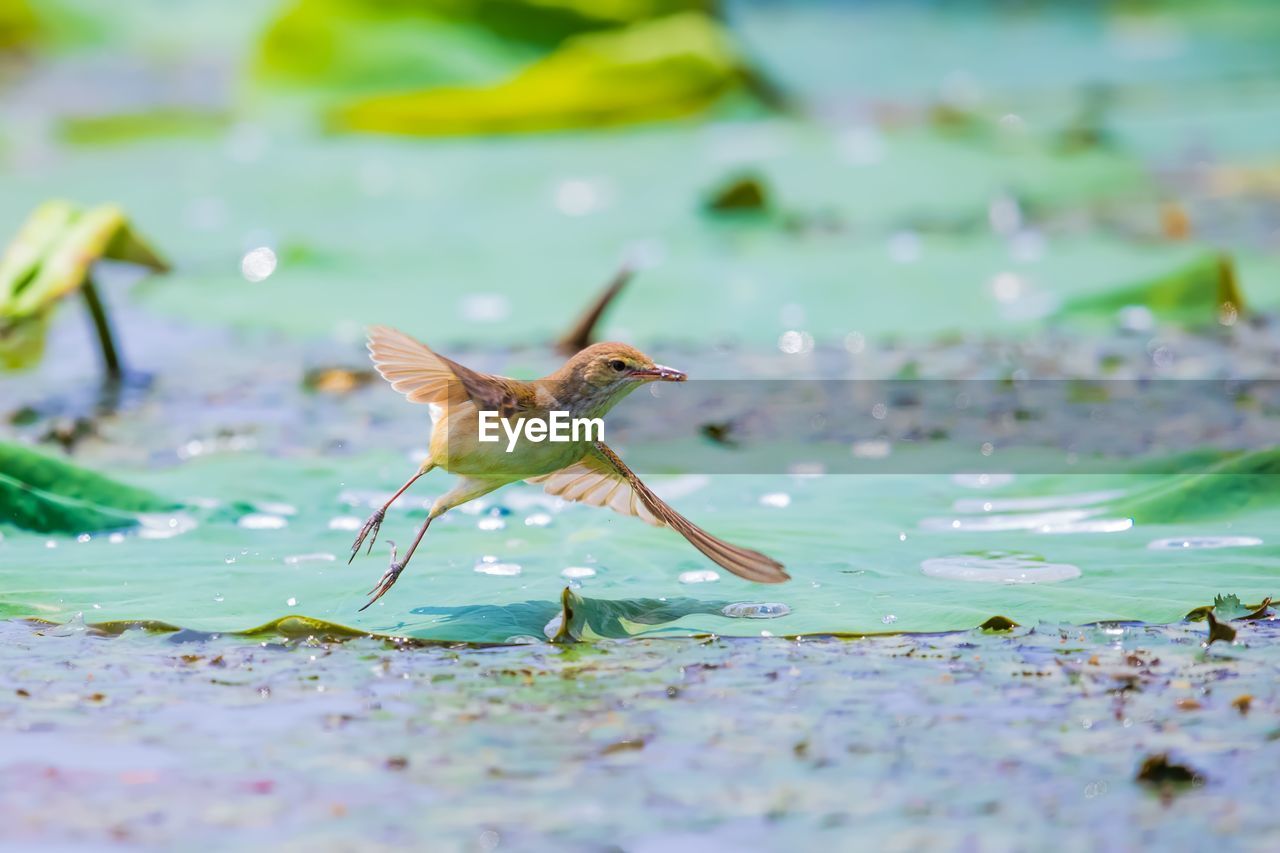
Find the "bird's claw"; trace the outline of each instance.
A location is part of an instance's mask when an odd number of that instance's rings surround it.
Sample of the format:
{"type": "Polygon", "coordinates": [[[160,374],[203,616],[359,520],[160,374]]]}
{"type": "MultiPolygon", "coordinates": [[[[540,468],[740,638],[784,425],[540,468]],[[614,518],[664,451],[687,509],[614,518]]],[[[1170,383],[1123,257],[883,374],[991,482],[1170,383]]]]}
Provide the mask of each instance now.
{"type": "Polygon", "coordinates": [[[372,597],[359,611],[364,611],[379,599],[395,584],[406,565],[396,560],[397,554],[395,543],[391,542],[391,562],[388,569],[369,592],[372,597]]]}
{"type": "Polygon", "coordinates": [[[385,517],[385,508],[380,508],[374,512],[364,524],[353,544],[349,560],[349,564],[353,561],[365,539],[372,534],[369,544],[367,553],[371,552],[373,546],[376,541],[379,529],[385,517]]]}

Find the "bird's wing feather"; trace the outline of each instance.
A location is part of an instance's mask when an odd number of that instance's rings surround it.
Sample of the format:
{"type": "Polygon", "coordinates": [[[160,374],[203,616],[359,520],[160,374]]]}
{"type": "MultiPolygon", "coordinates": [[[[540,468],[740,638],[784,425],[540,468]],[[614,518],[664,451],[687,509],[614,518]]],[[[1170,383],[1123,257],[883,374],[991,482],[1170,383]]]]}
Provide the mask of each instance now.
{"type": "Polygon", "coordinates": [[[662,500],[640,480],[604,442],[595,442],[592,451],[581,461],[552,474],[530,479],[544,484],[550,494],[596,506],[607,506],[621,513],[635,515],[652,524],[672,527],[696,548],[715,563],[741,577],[761,583],[785,582],[789,577],[782,564],[759,552],[733,545],[715,537],[695,525],[662,500]]]}
{"type": "Polygon", "coordinates": [[[367,346],[376,369],[391,385],[413,403],[458,404],[470,399],[482,410],[496,410],[508,415],[522,408],[510,380],[477,372],[436,353],[408,335],[390,327],[376,326],[370,328],[367,346]]]}

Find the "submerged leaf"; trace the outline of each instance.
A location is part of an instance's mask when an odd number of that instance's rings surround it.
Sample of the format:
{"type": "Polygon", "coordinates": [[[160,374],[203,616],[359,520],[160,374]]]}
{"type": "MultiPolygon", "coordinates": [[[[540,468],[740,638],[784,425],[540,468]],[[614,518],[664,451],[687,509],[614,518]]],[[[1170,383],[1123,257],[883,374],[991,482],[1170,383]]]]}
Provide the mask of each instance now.
{"type": "Polygon", "coordinates": [[[177,505],[149,492],[118,483],[100,475],[16,445],[0,442],[0,524],[43,533],[75,534],[136,526],[139,513],[173,510],[177,505]]]}
{"type": "Polygon", "coordinates": [[[334,113],[334,123],[343,129],[423,135],[451,135],[525,132],[612,125],[668,119],[699,112],[745,81],[745,74],[726,33],[716,21],[693,11],[616,30],[573,37],[552,53],[508,80],[490,87],[450,87],[368,98],[346,106],[334,113]]]}

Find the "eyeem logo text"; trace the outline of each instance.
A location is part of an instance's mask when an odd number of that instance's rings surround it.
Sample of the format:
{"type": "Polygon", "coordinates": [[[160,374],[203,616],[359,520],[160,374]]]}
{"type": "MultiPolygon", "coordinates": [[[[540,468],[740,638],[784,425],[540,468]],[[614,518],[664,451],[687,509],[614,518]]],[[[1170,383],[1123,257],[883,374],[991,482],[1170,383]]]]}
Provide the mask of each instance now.
{"type": "Polygon", "coordinates": [[[501,440],[499,429],[507,436],[506,452],[512,453],[522,433],[527,441],[538,443],[545,441],[561,442],[604,441],[604,424],[602,418],[573,417],[568,411],[549,411],[546,420],[531,417],[519,420],[503,419],[498,411],[479,411],[478,416],[478,441],[488,443],[495,443],[501,440]]]}

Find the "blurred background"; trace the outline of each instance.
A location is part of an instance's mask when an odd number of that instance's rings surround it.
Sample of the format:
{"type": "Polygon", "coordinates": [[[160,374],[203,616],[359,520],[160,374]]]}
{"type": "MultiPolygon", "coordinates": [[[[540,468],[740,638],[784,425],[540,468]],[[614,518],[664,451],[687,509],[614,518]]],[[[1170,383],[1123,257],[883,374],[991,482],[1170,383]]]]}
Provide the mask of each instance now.
{"type": "MultiPolygon", "coordinates": [[[[13,242],[0,273],[1,429],[7,438],[153,488],[185,509],[157,523],[184,535],[119,559],[118,572],[142,559],[156,585],[124,589],[93,552],[44,552],[41,537],[14,535],[9,547],[46,570],[13,609],[65,615],[104,603],[110,614],[240,628],[297,607],[339,622],[354,618],[352,576],[327,568],[363,515],[406,477],[426,445],[426,417],[377,382],[362,352],[364,326],[389,322],[478,369],[536,377],[563,359],[559,340],[620,269],[635,273],[604,312],[597,336],[629,341],[700,379],[1268,378],[1280,362],[1272,315],[1280,301],[1280,19],[1275,3],[1026,2],[800,3],[687,0],[296,0],[234,8],[198,2],[2,1],[0,21],[0,235],[13,242]],[[174,561],[189,567],[200,593],[163,575],[174,561]],[[114,327],[115,366],[99,352],[100,330],[114,327]],[[276,586],[244,585],[255,557],[276,586]],[[306,573],[274,570],[315,553],[306,573]]],[[[971,521],[948,516],[961,489],[933,459],[999,463],[1013,421],[1042,421],[1052,450],[1075,447],[1071,420],[994,401],[976,437],[887,398],[858,412],[858,442],[835,443],[819,421],[784,464],[764,465],[733,411],[715,420],[695,404],[639,470],[682,475],[688,510],[810,567],[809,610],[788,617],[793,631],[876,626],[913,598],[903,629],[971,628],[995,609],[984,585],[929,586],[921,562],[972,548],[971,521]],[[883,460],[939,475],[895,481],[893,501],[855,479],[814,476],[883,460]],[[857,607],[836,612],[822,581],[840,581],[857,607]],[[746,484],[700,476],[715,470],[760,473],[746,484]]],[[[659,595],[673,579],[707,568],[645,528],[574,510],[543,532],[541,499],[515,490],[448,524],[432,548],[467,581],[441,590],[427,569],[418,574],[434,605],[493,605],[559,593],[560,569],[589,559],[625,567],[592,582],[619,593],[659,595]],[[516,566],[510,577],[474,565],[481,558],[516,566]]],[[[1158,443],[1144,432],[1109,461],[1114,479],[1084,488],[1101,519],[1017,517],[1003,540],[1044,561],[1158,564],[1160,553],[1115,550],[1134,524],[1166,525],[1146,538],[1223,531],[1177,526],[1242,516],[1215,493],[1150,505],[1128,464],[1158,443]],[[1064,524],[1074,533],[1047,555],[1038,528],[1064,524]]],[[[1176,618],[1208,592],[1201,563],[1189,562],[1156,602],[1103,572],[1049,592],[1003,589],[996,600],[1060,618],[1176,618]]],[[[501,641],[519,631],[457,624],[429,609],[411,630],[501,641]]],[[[672,403],[637,394],[617,415],[623,446],[628,418],[675,425],[672,403]]],[[[1235,563],[1237,592],[1266,594],[1271,551],[1235,563]]],[[[1226,397],[1223,436],[1247,431],[1234,392],[1226,397]]],[[[1038,495],[1063,488],[1043,477],[1011,486],[1038,495]]],[[[400,616],[368,623],[408,630],[400,616]]]]}

